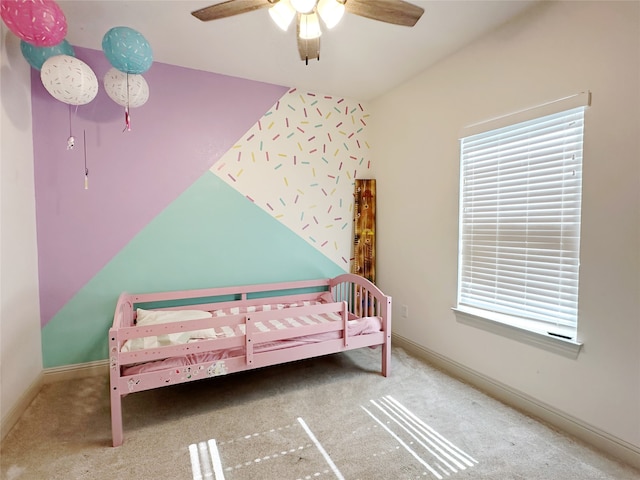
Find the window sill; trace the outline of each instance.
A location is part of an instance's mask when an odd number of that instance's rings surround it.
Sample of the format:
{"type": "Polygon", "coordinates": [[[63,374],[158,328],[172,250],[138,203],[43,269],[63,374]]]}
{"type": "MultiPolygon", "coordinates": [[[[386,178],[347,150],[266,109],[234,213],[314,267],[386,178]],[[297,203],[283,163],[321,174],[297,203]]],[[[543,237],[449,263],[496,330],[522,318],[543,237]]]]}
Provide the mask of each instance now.
{"type": "Polygon", "coordinates": [[[509,323],[489,318],[483,314],[480,310],[476,311],[469,309],[460,308],[452,307],[458,322],[475,327],[525,343],[566,357],[572,359],[577,358],[583,344],[572,339],[567,339],[551,335],[546,332],[535,331],[516,324],[516,322],[509,323]]]}

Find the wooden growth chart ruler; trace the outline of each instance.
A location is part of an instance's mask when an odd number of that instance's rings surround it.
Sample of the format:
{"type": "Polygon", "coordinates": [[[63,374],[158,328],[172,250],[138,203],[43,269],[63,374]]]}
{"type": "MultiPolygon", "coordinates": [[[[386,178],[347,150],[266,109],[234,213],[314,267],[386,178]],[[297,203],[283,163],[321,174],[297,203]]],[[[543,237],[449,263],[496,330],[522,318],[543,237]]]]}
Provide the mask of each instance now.
{"type": "Polygon", "coordinates": [[[375,234],[376,212],[376,179],[355,179],[354,227],[354,259],[352,265],[352,273],[362,276],[375,284],[375,234]]]}

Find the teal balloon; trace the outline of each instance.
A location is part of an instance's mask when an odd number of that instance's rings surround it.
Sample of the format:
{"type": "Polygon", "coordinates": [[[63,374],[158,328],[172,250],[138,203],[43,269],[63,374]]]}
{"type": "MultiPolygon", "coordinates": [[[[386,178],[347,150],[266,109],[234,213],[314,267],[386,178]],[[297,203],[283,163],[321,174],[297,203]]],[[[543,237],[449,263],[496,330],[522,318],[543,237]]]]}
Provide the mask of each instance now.
{"type": "Polygon", "coordinates": [[[143,35],[134,29],[127,27],[120,26],[111,28],[104,36],[102,42],[102,48],[105,55],[113,67],[123,72],[131,74],[141,74],[145,72],[150,68],[153,61],[153,56],[151,47],[143,35]]]}
{"type": "Polygon", "coordinates": [[[59,55],[66,55],[75,57],[75,53],[73,47],[65,40],[56,45],[49,47],[39,47],[21,40],[20,44],[22,55],[33,68],[40,70],[45,61],[51,57],[59,55]]]}

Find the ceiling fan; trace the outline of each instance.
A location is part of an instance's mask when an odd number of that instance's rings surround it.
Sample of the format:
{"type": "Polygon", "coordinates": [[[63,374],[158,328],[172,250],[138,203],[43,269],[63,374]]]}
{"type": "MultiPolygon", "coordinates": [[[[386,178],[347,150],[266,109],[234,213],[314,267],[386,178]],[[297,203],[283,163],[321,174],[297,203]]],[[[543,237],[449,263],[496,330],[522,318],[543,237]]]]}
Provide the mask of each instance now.
{"type": "Polygon", "coordinates": [[[268,7],[271,17],[280,28],[286,31],[294,18],[296,18],[296,34],[299,54],[301,59],[307,64],[310,58],[320,59],[320,37],[322,33],[319,18],[323,20],[326,27],[330,29],[340,21],[345,11],[359,16],[392,24],[411,27],[415,25],[424,13],[424,9],[403,0],[228,0],[192,12],[193,16],[203,21],[210,21],[249,12],[268,7]]]}

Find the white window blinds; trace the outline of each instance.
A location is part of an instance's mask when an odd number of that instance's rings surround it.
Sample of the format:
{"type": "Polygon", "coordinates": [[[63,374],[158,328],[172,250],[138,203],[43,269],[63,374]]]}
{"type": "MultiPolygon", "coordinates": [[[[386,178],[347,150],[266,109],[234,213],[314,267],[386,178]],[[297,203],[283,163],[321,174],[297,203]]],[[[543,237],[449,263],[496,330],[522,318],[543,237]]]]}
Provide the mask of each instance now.
{"type": "Polygon", "coordinates": [[[543,328],[553,330],[552,325],[567,327],[575,331],[577,323],[578,280],[579,266],[584,106],[461,138],[461,184],[458,307],[465,306],[514,317],[543,322],[543,328]]]}

